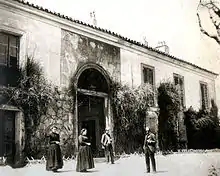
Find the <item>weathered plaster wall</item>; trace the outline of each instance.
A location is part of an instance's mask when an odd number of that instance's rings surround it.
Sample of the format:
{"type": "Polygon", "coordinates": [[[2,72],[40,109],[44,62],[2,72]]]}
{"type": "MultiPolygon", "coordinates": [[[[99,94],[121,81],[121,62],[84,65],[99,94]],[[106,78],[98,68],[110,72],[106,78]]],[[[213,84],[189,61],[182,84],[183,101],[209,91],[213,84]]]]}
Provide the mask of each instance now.
{"type": "Polygon", "coordinates": [[[155,68],[155,81],[157,88],[159,84],[159,83],[164,80],[168,80],[173,81],[173,73],[175,73],[184,76],[185,99],[185,103],[187,108],[191,106],[192,106],[196,109],[200,108],[201,103],[200,88],[200,81],[206,82],[208,85],[209,101],[212,98],[216,99],[215,98],[215,84],[214,80],[204,75],[198,73],[192,70],[188,70],[182,67],[160,60],[152,58],[152,56],[148,56],[143,54],[138,54],[122,49],[121,50],[121,79],[124,84],[128,84],[131,86],[137,86],[141,84],[142,80],[142,76],[141,65],[142,63],[147,65],[152,66],[155,68]]]}
{"type": "Polygon", "coordinates": [[[15,134],[15,142],[16,152],[14,158],[15,156],[15,165],[23,164],[22,163],[24,158],[25,148],[25,128],[24,119],[24,115],[22,111],[17,111],[15,114],[15,127],[16,125],[15,134]]]}
{"type": "Polygon", "coordinates": [[[120,68],[121,70],[120,61],[120,52],[119,48],[110,45],[105,43],[100,42],[94,39],[90,39],[90,38],[63,30],[62,29],[61,35],[62,39],[61,40],[61,69],[60,67],[61,75],[61,86],[68,86],[70,77],[72,77],[75,72],[79,66],[87,62],[93,62],[98,64],[104,68],[106,70],[110,77],[111,77],[115,80],[120,80],[120,68]]]}
{"type": "Polygon", "coordinates": [[[2,4],[0,7],[0,31],[10,32],[16,35],[21,36],[20,45],[20,64],[22,64],[25,59],[25,55],[33,56],[35,60],[39,61],[43,66],[44,71],[46,75],[51,81],[57,85],[59,85],[60,77],[60,57],[61,39],[60,41],[61,35],[61,29],[52,25],[45,22],[47,21],[27,13],[19,11],[18,9],[11,9],[8,7],[4,7],[2,4]]]}

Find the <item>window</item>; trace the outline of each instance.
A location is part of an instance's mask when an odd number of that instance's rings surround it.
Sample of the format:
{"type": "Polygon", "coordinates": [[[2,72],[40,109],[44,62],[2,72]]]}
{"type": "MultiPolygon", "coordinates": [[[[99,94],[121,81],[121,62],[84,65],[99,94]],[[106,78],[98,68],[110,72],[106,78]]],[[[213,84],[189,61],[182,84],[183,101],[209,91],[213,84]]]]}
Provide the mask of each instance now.
{"type": "Polygon", "coordinates": [[[208,107],[208,92],[207,83],[200,82],[201,97],[201,105],[203,109],[209,108],[208,107]]]}
{"type": "MultiPolygon", "coordinates": [[[[155,90],[155,86],[153,85],[155,85],[154,80],[154,67],[149,66],[142,64],[142,82],[148,84],[152,86],[152,90],[154,91],[155,90]]],[[[151,101],[150,105],[151,103],[151,106],[154,106],[155,104],[155,96],[153,92],[152,94],[151,101]]]]}
{"type": "Polygon", "coordinates": [[[4,65],[10,67],[17,68],[18,64],[18,60],[19,46],[19,37],[17,36],[12,35],[0,32],[0,65],[4,65]]]}
{"type": "Polygon", "coordinates": [[[16,86],[16,83],[17,85],[19,75],[18,74],[18,66],[19,48],[19,37],[13,35],[0,32],[0,86],[16,86]]]}
{"type": "Polygon", "coordinates": [[[178,91],[180,102],[180,106],[183,108],[185,105],[185,100],[184,85],[184,77],[180,75],[176,74],[174,74],[174,84],[176,87],[178,91]]]}
{"type": "Polygon", "coordinates": [[[154,68],[152,67],[147,66],[143,66],[143,82],[146,83],[147,83],[153,86],[154,84],[154,68]]]}

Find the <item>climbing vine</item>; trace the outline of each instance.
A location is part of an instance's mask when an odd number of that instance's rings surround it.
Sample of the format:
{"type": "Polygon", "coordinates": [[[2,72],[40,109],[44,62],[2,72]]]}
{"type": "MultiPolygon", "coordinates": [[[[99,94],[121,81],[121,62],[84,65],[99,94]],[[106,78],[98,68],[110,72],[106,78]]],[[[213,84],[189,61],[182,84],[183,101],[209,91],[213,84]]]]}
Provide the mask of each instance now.
{"type": "Polygon", "coordinates": [[[191,106],[187,111],[183,112],[185,113],[185,121],[187,132],[188,144],[188,148],[197,149],[202,149],[219,148],[219,127],[218,120],[216,123],[216,118],[213,118],[212,112],[209,112],[205,109],[200,109],[197,113],[191,106]]]}
{"type": "Polygon", "coordinates": [[[116,82],[112,82],[111,89],[111,96],[114,118],[114,135],[116,139],[116,145],[115,147],[118,153],[126,152],[127,153],[131,153],[139,150],[140,152],[144,137],[144,127],[146,120],[146,113],[148,109],[154,100],[152,96],[154,92],[151,86],[147,84],[140,86],[136,88],[132,88],[126,85],[122,85],[116,82]]]}
{"type": "Polygon", "coordinates": [[[47,145],[47,135],[52,125],[56,125],[60,129],[61,139],[61,143],[64,155],[68,156],[73,155],[74,151],[72,128],[73,128],[73,123],[72,116],[74,104],[74,98],[73,89],[60,90],[46,79],[44,75],[43,71],[39,63],[32,58],[27,56],[26,62],[23,67],[19,69],[19,77],[18,82],[16,87],[0,87],[0,94],[4,97],[4,101],[0,102],[3,104],[10,104],[19,108],[24,113],[25,127],[25,153],[27,157],[31,157],[38,158],[45,156],[47,145]]]}
{"type": "Polygon", "coordinates": [[[177,115],[180,110],[180,101],[178,92],[174,85],[170,82],[168,81],[164,81],[166,82],[161,82],[158,88],[158,103],[159,109],[158,130],[159,146],[162,151],[176,151],[177,149],[177,115]]]}

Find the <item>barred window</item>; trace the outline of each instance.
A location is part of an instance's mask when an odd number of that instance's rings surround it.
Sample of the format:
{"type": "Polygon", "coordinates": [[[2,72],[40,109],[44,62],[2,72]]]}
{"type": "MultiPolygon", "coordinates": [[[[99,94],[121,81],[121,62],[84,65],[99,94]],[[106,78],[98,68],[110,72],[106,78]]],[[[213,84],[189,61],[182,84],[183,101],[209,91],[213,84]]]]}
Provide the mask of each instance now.
{"type": "Polygon", "coordinates": [[[201,105],[203,109],[206,108],[208,108],[208,88],[206,83],[202,83],[200,82],[201,97],[201,105]]]}
{"type": "MultiPolygon", "coordinates": [[[[149,66],[145,65],[142,64],[142,76],[143,74],[142,82],[148,84],[152,86],[152,90],[155,90],[154,75],[154,67],[149,66]]],[[[152,93],[151,102],[152,102],[151,105],[152,106],[156,105],[155,104],[155,97],[154,93],[152,93]]]]}
{"type": "Polygon", "coordinates": [[[184,77],[180,75],[176,74],[174,74],[174,84],[176,87],[178,91],[180,102],[180,106],[183,108],[185,105],[185,99],[184,84],[184,77]]]}

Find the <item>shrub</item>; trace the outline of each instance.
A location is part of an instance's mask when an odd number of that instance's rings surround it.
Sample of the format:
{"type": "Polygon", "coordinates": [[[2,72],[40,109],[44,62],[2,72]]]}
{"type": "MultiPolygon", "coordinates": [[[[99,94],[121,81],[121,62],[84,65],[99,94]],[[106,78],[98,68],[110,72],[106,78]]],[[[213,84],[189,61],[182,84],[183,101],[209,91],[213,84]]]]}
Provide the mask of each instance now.
{"type": "Polygon", "coordinates": [[[74,146],[71,147],[70,143],[73,144],[73,139],[72,128],[71,123],[69,123],[69,115],[72,111],[74,97],[71,91],[66,90],[64,91],[60,91],[45,78],[41,66],[33,58],[27,57],[27,60],[23,67],[19,69],[19,79],[17,87],[4,87],[0,89],[0,94],[4,96],[5,101],[0,103],[11,104],[17,107],[22,110],[24,114],[26,139],[25,140],[25,154],[29,157],[40,158],[45,154],[48,143],[47,142],[47,135],[51,126],[56,124],[61,131],[61,137],[65,139],[62,142],[64,155],[72,155],[74,151],[74,146]]]}
{"type": "Polygon", "coordinates": [[[210,115],[212,119],[215,124],[216,127],[219,126],[218,110],[218,108],[214,100],[212,98],[211,102],[211,106],[212,104],[210,111],[210,115]]]}
{"type": "Polygon", "coordinates": [[[217,127],[215,122],[210,114],[206,111],[202,109],[197,112],[191,107],[185,112],[184,111],[185,117],[185,121],[187,132],[188,144],[188,148],[197,149],[207,149],[216,147],[216,139],[214,138],[218,137],[214,134],[217,134],[216,127],[217,127]]]}
{"type": "Polygon", "coordinates": [[[130,153],[137,151],[141,152],[141,148],[144,138],[144,126],[146,119],[146,113],[152,102],[153,101],[152,96],[153,91],[150,85],[142,85],[136,88],[131,88],[126,85],[122,85],[116,82],[113,82],[111,88],[111,97],[114,116],[114,133],[116,144],[116,152],[123,153],[123,152],[130,153]]]}
{"type": "Polygon", "coordinates": [[[168,82],[163,82],[159,84],[158,91],[158,105],[160,110],[159,111],[158,130],[159,146],[161,150],[166,151],[172,150],[175,151],[177,150],[177,115],[180,110],[180,101],[178,92],[175,87],[172,83],[167,81],[168,82]]]}

